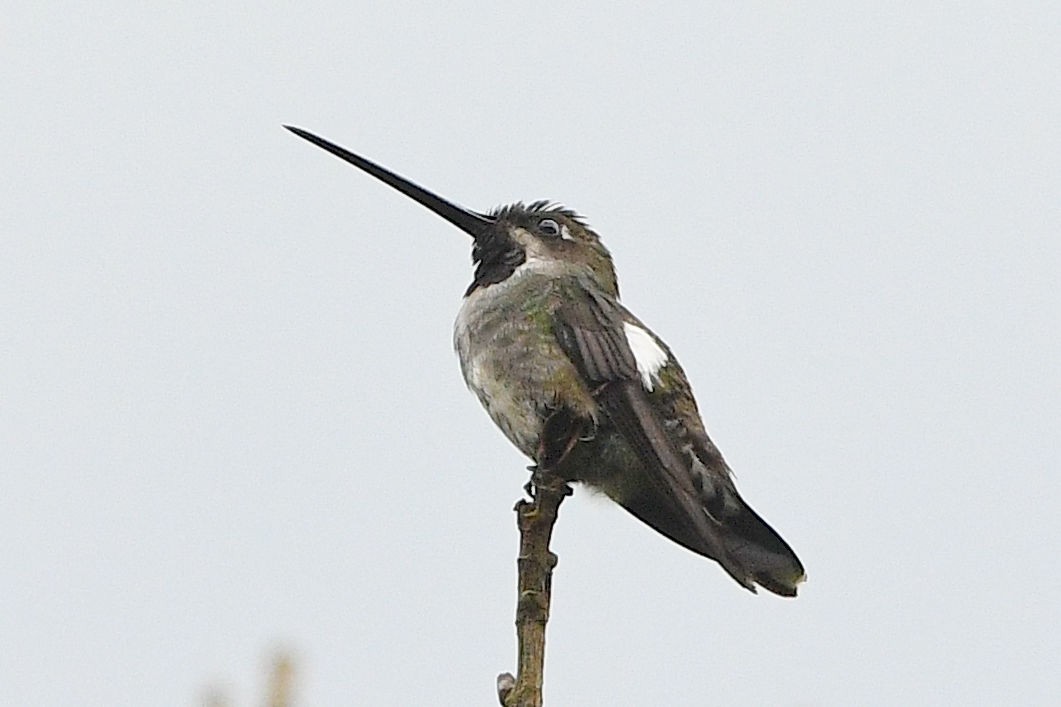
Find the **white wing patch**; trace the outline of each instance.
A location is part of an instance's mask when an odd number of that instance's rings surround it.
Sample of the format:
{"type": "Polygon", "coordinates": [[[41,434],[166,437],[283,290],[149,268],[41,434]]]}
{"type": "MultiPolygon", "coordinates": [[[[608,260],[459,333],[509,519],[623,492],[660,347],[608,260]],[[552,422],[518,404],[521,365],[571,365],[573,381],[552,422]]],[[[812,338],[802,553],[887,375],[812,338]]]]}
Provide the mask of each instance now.
{"type": "Polygon", "coordinates": [[[635,358],[637,369],[646,390],[652,391],[655,383],[659,380],[658,371],[666,365],[668,357],[665,351],[645,329],[629,322],[624,322],[624,331],[629,345],[635,358]]]}

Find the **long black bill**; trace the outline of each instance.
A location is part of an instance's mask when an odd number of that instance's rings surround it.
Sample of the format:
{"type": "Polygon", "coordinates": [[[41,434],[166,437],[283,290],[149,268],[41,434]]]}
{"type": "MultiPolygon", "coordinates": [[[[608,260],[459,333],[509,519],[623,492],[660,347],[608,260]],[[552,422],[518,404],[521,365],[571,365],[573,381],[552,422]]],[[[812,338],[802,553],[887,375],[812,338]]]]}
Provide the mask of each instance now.
{"type": "Polygon", "coordinates": [[[469,210],[452,203],[375,163],[311,133],[301,128],[285,125],[286,129],[366,172],[421,204],[475,238],[485,231],[495,221],[491,218],[469,210]]]}

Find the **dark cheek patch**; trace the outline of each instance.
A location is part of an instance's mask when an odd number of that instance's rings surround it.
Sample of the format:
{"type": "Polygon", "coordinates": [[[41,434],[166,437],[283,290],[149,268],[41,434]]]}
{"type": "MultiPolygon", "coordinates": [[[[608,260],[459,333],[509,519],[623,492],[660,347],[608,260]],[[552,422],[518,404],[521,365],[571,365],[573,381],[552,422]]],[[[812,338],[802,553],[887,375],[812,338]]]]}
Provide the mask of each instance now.
{"type": "Polygon", "coordinates": [[[478,238],[473,248],[473,261],[477,264],[473,281],[465,292],[466,297],[477,289],[504,281],[521,265],[526,261],[526,254],[523,248],[504,233],[496,230],[478,238]]]}

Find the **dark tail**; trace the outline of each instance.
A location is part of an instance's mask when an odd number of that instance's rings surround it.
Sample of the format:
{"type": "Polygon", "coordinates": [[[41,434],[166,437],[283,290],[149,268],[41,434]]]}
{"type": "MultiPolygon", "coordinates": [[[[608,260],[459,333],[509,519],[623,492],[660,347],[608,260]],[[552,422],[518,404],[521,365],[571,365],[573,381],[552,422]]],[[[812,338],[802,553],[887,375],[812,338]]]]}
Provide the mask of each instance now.
{"type": "Polygon", "coordinates": [[[798,585],[805,580],[804,568],[792,549],[769,525],[734,492],[730,493],[725,509],[718,520],[704,508],[704,513],[708,520],[710,538],[690,532],[689,524],[677,522],[676,514],[670,504],[646,488],[641,493],[628,495],[620,500],[620,504],[635,516],[662,534],[696,553],[718,562],[738,583],[754,592],[756,584],[778,595],[789,597],[796,596],[798,585]],[[720,553],[717,549],[720,545],[724,550],[720,553]]]}
{"type": "Polygon", "coordinates": [[[737,496],[738,508],[724,516],[721,528],[723,543],[729,555],[745,572],[747,577],[764,588],[778,595],[791,597],[797,595],[797,586],[805,580],[804,568],[792,549],[756,512],[737,496]]]}

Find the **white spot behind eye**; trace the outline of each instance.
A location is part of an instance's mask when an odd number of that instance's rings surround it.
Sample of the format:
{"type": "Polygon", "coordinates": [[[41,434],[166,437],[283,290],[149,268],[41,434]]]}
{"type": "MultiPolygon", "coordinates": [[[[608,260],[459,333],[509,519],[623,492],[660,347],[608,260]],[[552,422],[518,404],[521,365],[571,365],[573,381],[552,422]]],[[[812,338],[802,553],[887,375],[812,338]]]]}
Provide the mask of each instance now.
{"type": "Polygon", "coordinates": [[[561,238],[565,240],[574,240],[574,239],[569,230],[567,225],[562,225],[560,232],[561,238]]]}
{"type": "Polygon", "coordinates": [[[624,332],[635,359],[637,368],[642,380],[643,386],[648,391],[653,391],[654,383],[659,380],[659,370],[667,364],[668,356],[664,350],[646,330],[630,322],[624,322],[624,332]]]}

